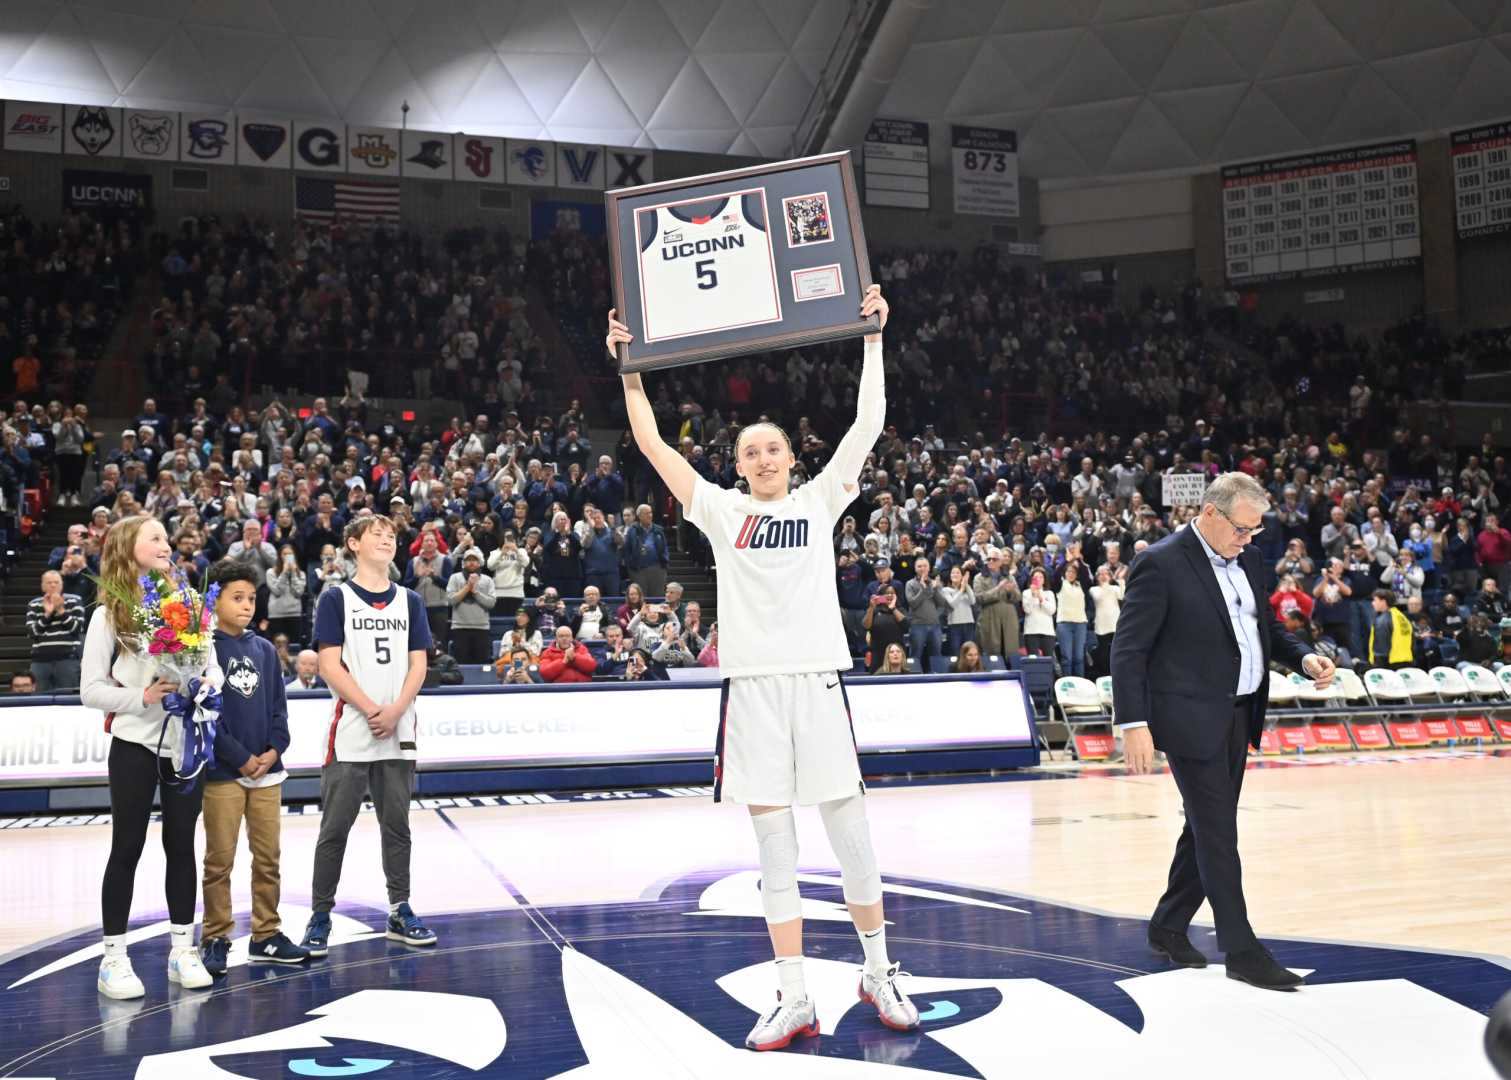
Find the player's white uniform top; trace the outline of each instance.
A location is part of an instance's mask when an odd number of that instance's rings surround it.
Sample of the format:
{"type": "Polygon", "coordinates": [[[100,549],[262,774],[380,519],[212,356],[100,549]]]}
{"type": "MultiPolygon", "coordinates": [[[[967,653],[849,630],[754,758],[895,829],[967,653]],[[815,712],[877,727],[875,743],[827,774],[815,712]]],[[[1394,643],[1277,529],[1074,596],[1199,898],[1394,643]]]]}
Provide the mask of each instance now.
{"type": "Polygon", "coordinates": [[[641,303],[645,342],[651,342],[777,321],[782,316],[770,234],[765,227],[764,193],[748,196],[762,207],[760,223],[749,216],[747,199],[737,192],[726,199],[638,210],[635,218],[640,257],[641,303]],[[688,207],[702,211],[695,217],[684,216],[688,207]]]}
{"type": "MultiPolygon", "coordinates": [[[[384,599],[347,581],[321,597],[316,618],[315,636],[321,645],[340,644],[342,663],[362,690],[379,706],[399,699],[409,668],[409,653],[427,648],[431,640],[422,601],[410,590],[393,585],[384,599]]],[[[332,687],[333,702],[327,738],[325,761],[364,762],[416,758],[416,712],[413,702],[405,712],[391,737],[380,740],[373,735],[362,712],[342,700],[332,687]]]]}
{"type": "Polygon", "coordinates": [[[782,500],[762,502],[736,490],[723,490],[699,476],[686,516],[708,536],[716,557],[719,625],[719,664],[722,675],[733,678],[763,675],[848,671],[852,665],[839,607],[832,539],[834,523],[857,494],[843,491],[844,482],[856,483],[831,466],[782,500]]]}

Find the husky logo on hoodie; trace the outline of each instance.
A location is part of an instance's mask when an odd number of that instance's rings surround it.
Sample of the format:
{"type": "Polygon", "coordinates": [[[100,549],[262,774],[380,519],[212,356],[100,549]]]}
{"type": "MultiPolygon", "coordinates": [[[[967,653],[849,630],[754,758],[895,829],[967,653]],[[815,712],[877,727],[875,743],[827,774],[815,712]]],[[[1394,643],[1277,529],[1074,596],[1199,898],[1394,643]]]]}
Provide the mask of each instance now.
{"type": "Polygon", "coordinates": [[[250,699],[256,694],[260,681],[260,677],[255,666],[250,659],[243,657],[232,657],[226,672],[226,683],[244,697],[250,699]]]}

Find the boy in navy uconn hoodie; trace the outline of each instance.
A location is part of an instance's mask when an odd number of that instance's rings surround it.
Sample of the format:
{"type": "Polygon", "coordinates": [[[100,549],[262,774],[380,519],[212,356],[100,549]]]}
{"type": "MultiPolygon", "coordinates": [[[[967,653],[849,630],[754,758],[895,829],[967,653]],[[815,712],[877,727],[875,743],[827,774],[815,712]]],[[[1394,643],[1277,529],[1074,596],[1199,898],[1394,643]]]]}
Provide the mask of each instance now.
{"type": "Polygon", "coordinates": [[[280,824],[281,782],[287,777],[280,757],[290,742],[284,684],[273,644],[246,630],[254,615],[259,573],[246,563],[222,560],[211,569],[210,580],[221,587],[216,606],[215,653],[226,674],[221,711],[205,787],[203,817],[206,840],[203,871],[204,914],[201,951],[206,969],[213,975],[224,975],[233,923],[229,880],[243,819],[252,856],[253,923],[249,957],[252,962],[301,963],[310,955],[283,935],[277,909],[280,895],[280,824]]]}

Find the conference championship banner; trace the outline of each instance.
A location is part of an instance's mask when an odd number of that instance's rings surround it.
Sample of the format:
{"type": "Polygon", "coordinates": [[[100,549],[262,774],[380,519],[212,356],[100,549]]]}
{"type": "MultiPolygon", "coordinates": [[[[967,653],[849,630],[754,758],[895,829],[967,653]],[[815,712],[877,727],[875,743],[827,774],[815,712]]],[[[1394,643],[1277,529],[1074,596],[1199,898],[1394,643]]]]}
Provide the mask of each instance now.
{"type": "Polygon", "coordinates": [[[863,165],[864,201],[866,206],[883,206],[927,210],[930,206],[929,151],[929,125],[923,122],[878,118],[872,121],[863,143],[863,165]]]}
{"type": "Polygon", "coordinates": [[[1414,139],[1228,166],[1222,169],[1222,208],[1227,278],[1232,283],[1251,283],[1416,265],[1420,264],[1421,250],[1417,147],[1414,139]]]}
{"type": "MultiPolygon", "coordinates": [[[[713,759],[720,694],[719,684],[681,685],[663,682],[646,689],[545,687],[506,692],[424,694],[418,701],[417,751],[420,768],[625,763],[666,760],[713,759]]],[[[976,679],[935,678],[926,680],[849,684],[856,740],[862,752],[1031,747],[1034,739],[1019,680],[1001,677],[976,679]]],[[[104,732],[101,712],[78,705],[11,706],[0,711],[0,784],[104,780],[111,737],[104,732]]],[[[283,759],[290,770],[313,772],[323,764],[329,737],[331,698],[321,695],[291,697],[288,704],[291,743],[283,759]]]]}
{"type": "Polygon", "coordinates": [[[1457,236],[1462,239],[1493,235],[1511,230],[1511,121],[1452,132],[1450,138],[1454,182],[1457,236]]]}
{"type": "Polygon", "coordinates": [[[954,125],[952,129],[952,166],[955,213],[1014,218],[1020,217],[1020,194],[1016,131],[954,125]]]}

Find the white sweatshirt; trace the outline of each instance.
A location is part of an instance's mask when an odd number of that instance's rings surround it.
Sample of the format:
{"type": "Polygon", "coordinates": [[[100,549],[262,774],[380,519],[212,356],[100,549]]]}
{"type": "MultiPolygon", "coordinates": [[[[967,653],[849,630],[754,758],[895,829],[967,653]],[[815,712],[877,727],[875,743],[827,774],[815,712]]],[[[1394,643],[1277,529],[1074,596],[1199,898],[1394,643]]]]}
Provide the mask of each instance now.
{"type": "MultiPolygon", "coordinates": [[[[81,700],[86,707],[99,709],[107,715],[108,729],[113,736],[156,750],[162,738],[161,754],[170,756],[182,741],[182,725],[168,724],[167,737],[163,736],[164,709],[161,704],[145,705],[142,692],[154,681],[154,668],[146,657],[118,647],[107,609],[100,605],[93,613],[85,636],[81,669],[81,700]],[[112,652],[116,653],[115,662],[111,663],[112,652]]],[[[217,686],[224,680],[212,648],[205,674],[217,686]]]]}

